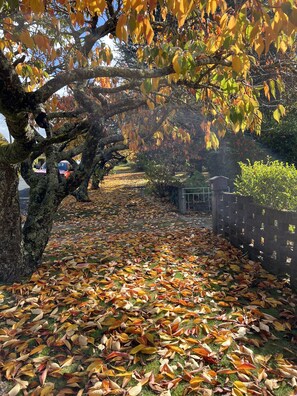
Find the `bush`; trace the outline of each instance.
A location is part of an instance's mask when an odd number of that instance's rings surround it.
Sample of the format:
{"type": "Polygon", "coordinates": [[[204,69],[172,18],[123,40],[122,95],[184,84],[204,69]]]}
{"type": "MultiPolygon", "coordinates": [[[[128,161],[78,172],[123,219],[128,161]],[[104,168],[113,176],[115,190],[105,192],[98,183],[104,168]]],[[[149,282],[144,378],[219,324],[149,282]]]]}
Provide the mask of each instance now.
{"type": "Polygon", "coordinates": [[[297,171],[294,165],[285,164],[279,161],[272,161],[268,160],[266,164],[262,161],[257,161],[252,165],[251,163],[245,164],[241,162],[239,163],[241,170],[241,175],[237,177],[234,183],[237,194],[253,197],[255,202],[261,205],[268,206],[280,210],[297,210],[297,171]]]}
{"type": "Polygon", "coordinates": [[[182,183],[184,187],[194,188],[199,187],[208,187],[208,183],[206,182],[205,178],[202,173],[196,170],[195,170],[190,177],[183,181],[183,183],[182,183]]]}
{"type": "Polygon", "coordinates": [[[154,194],[160,197],[164,197],[168,198],[172,193],[175,187],[205,187],[207,184],[204,177],[195,167],[199,165],[200,160],[190,161],[183,155],[179,155],[179,153],[173,153],[165,147],[161,147],[154,150],[147,151],[143,153],[138,154],[133,169],[141,170],[145,172],[146,177],[148,180],[148,185],[147,185],[149,192],[154,194]]]}
{"type": "Polygon", "coordinates": [[[148,160],[144,167],[145,174],[148,180],[148,186],[151,191],[155,194],[160,197],[166,197],[168,194],[168,186],[180,186],[181,182],[180,182],[179,178],[175,177],[175,169],[174,164],[166,163],[159,163],[153,160],[148,160]]]}

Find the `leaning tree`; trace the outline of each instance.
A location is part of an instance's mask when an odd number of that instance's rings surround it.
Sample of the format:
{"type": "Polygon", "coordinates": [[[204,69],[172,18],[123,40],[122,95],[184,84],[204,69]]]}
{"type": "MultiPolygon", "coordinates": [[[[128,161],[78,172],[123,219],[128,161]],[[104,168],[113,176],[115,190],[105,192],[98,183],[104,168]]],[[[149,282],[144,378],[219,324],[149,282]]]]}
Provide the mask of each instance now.
{"type": "MultiPolygon", "coordinates": [[[[5,0],[0,3],[0,112],[5,118],[14,143],[9,143],[2,138],[0,144],[0,280],[10,281],[33,271],[38,265],[47,242],[52,223],[49,213],[55,211],[66,193],[71,192],[92,169],[95,157],[100,156],[99,142],[107,137],[105,124],[109,109],[109,97],[118,90],[128,92],[137,91],[137,97],[127,95],[125,106],[129,107],[132,101],[144,100],[151,109],[162,104],[170,94],[172,87],[185,85],[196,101],[201,103],[201,112],[205,115],[202,123],[207,147],[215,146],[227,127],[236,132],[246,129],[260,131],[262,115],[259,109],[258,94],[263,85],[257,86],[252,78],[251,69],[257,65],[275,70],[273,79],[275,88],[281,95],[282,85],[278,69],[284,62],[272,64],[268,56],[267,65],[260,64],[262,54],[267,55],[271,49],[290,64],[296,31],[296,3],[292,0],[285,3],[279,0],[252,0],[241,2],[219,0],[163,1],[153,0],[135,1],[105,0],[76,2],[69,0],[41,1],[32,0],[10,1],[5,0]],[[59,180],[57,164],[67,151],[67,142],[79,134],[83,134],[82,160],[70,180],[59,180]],[[109,35],[110,40],[131,41],[138,45],[137,56],[142,65],[133,68],[122,65],[117,67],[112,64],[112,50],[102,39],[109,35]],[[17,192],[17,165],[23,161],[22,171],[31,186],[30,215],[21,230],[17,192]],[[47,158],[47,173],[44,179],[37,181],[31,167],[32,158],[43,151],[47,158]],[[73,109],[69,112],[59,111],[59,105],[65,95],[66,87],[73,101],[73,109]],[[43,218],[48,218],[48,225],[40,238],[37,218],[42,223],[43,218]],[[100,96],[96,98],[92,88],[100,88],[100,96]],[[41,136],[39,127],[45,131],[45,136],[41,136]]],[[[278,107],[279,115],[285,111],[278,107]]]]}

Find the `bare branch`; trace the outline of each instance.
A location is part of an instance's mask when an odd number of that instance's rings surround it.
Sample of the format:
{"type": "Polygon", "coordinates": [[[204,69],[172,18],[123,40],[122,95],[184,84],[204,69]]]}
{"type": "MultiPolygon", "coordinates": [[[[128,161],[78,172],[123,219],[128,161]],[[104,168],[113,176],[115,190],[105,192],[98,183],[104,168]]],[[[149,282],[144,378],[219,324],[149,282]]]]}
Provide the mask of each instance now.
{"type": "Polygon", "coordinates": [[[138,108],[147,104],[146,100],[141,99],[143,100],[133,100],[127,101],[127,100],[114,104],[111,108],[107,110],[104,114],[105,119],[111,118],[115,115],[138,108]]]}
{"type": "Polygon", "coordinates": [[[115,14],[113,14],[113,16],[107,20],[104,24],[93,30],[91,34],[87,35],[85,41],[83,48],[83,53],[87,56],[96,42],[103,37],[106,36],[111,33],[115,33],[117,18],[115,14]]]}
{"type": "Polygon", "coordinates": [[[53,144],[61,143],[70,140],[72,140],[77,137],[77,136],[87,132],[87,130],[90,126],[89,120],[87,119],[84,120],[77,124],[68,124],[64,125],[61,129],[59,134],[54,136],[50,138],[45,139],[34,147],[33,152],[39,154],[43,153],[46,148],[53,144]]]}
{"type": "Polygon", "coordinates": [[[74,70],[61,73],[45,84],[31,95],[32,95],[36,103],[43,103],[52,95],[60,89],[71,83],[91,79],[98,77],[120,77],[128,79],[141,79],[165,76],[175,72],[172,66],[168,66],[161,69],[129,69],[118,67],[107,67],[101,66],[94,68],[79,68],[74,70]]]}
{"type": "Polygon", "coordinates": [[[124,138],[122,135],[118,134],[114,134],[103,138],[99,140],[98,145],[99,147],[103,147],[109,144],[120,142],[121,142],[125,139],[124,138]]]}
{"type": "MultiPolygon", "coordinates": [[[[174,73],[174,69],[172,65],[171,65],[158,69],[142,69],[101,66],[94,68],[81,68],[61,73],[48,82],[38,90],[32,94],[35,102],[42,103],[57,91],[70,83],[82,81],[99,77],[121,77],[127,79],[137,79],[139,80],[147,78],[153,78],[166,76],[174,73]]],[[[226,60],[213,57],[207,57],[196,60],[196,67],[206,65],[221,65],[231,67],[232,63],[226,60]]]]}
{"type": "Polygon", "coordinates": [[[124,150],[128,149],[128,146],[126,144],[122,143],[118,143],[101,151],[100,152],[100,153],[95,156],[93,164],[94,164],[94,167],[101,161],[103,160],[105,162],[109,161],[112,157],[112,154],[115,152],[124,150]]]}
{"type": "Polygon", "coordinates": [[[82,109],[77,109],[77,110],[65,112],[54,112],[47,115],[48,120],[49,119],[64,118],[75,118],[82,114],[86,112],[86,110],[82,109]]]}
{"type": "Polygon", "coordinates": [[[57,155],[57,161],[67,160],[69,161],[74,157],[82,153],[82,152],[84,148],[84,144],[82,144],[80,145],[75,147],[67,151],[63,151],[57,155]]]}

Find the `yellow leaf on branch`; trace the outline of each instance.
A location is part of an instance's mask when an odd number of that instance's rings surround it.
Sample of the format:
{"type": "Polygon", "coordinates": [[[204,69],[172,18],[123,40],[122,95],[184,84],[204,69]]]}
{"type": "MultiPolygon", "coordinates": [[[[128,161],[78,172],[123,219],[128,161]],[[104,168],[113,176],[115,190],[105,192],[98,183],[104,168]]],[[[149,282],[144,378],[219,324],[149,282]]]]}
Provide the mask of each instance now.
{"type": "Polygon", "coordinates": [[[276,109],[273,113],[273,117],[279,124],[280,120],[280,113],[278,109],[276,109]]]}
{"type": "Polygon", "coordinates": [[[242,70],[243,69],[243,65],[240,57],[238,56],[233,56],[232,61],[232,68],[236,73],[240,73],[242,70]]]}
{"type": "Polygon", "coordinates": [[[106,5],[106,1],[104,0],[99,0],[91,2],[90,6],[89,6],[91,11],[92,10],[94,13],[97,12],[97,14],[102,14],[104,12],[106,5]]]}
{"type": "Polygon", "coordinates": [[[263,40],[262,36],[259,36],[256,40],[255,38],[254,44],[254,48],[259,57],[260,57],[264,50],[265,46],[264,40],[263,40]]]}
{"type": "Polygon", "coordinates": [[[40,14],[44,12],[45,10],[45,3],[44,1],[36,0],[30,0],[30,6],[33,12],[37,14],[40,14]]]}
{"type": "Polygon", "coordinates": [[[27,46],[27,47],[32,49],[33,48],[35,44],[34,41],[30,35],[29,31],[27,30],[23,30],[19,36],[20,41],[27,46]]]}
{"type": "Polygon", "coordinates": [[[216,0],[210,0],[210,13],[214,15],[217,9],[218,5],[216,0]]]}
{"type": "Polygon", "coordinates": [[[178,52],[176,52],[173,58],[172,63],[174,70],[177,74],[180,74],[182,70],[181,67],[179,60],[180,56],[180,53],[178,52]]]}
{"type": "Polygon", "coordinates": [[[235,17],[235,16],[232,15],[229,20],[228,24],[228,28],[231,32],[234,28],[235,30],[236,24],[237,26],[237,21],[235,17]]]}
{"type": "Polygon", "coordinates": [[[154,32],[150,23],[149,19],[147,18],[144,19],[145,35],[146,39],[148,44],[150,45],[154,37],[154,32]]]}
{"type": "Polygon", "coordinates": [[[22,75],[23,64],[19,63],[15,68],[15,70],[18,75],[22,75]]]}
{"type": "Polygon", "coordinates": [[[127,16],[123,14],[119,17],[116,28],[116,35],[120,40],[127,41],[127,37],[128,38],[126,25],[127,21],[127,16]]]}

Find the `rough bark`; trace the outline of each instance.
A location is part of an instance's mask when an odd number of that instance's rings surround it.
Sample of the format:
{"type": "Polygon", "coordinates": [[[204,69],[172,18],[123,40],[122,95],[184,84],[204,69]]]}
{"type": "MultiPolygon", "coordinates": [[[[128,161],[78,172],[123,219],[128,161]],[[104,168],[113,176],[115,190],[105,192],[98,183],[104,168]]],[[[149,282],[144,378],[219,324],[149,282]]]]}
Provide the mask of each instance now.
{"type": "Polygon", "coordinates": [[[30,191],[30,198],[27,217],[23,230],[24,250],[24,264],[26,268],[26,273],[33,273],[41,263],[43,253],[48,242],[53,224],[54,217],[56,213],[60,203],[66,194],[59,193],[60,187],[58,179],[59,175],[56,175],[57,180],[51,180],[51,175],[39,175],[40,179],[37,184],[31,186],[30,191]]]}
{"type": "Polygon", "coordinates": [[[88,186],[90,178],[93,173],[96,166],[96,159],[95,161],[96,156],[98,141],[104,130],[103,126],[99,124],[100,126],[92,127],[90,133],[87,138],[87,141],[84,148],[82,156],[82,162],[80,168],[83,168],[84,174],[78,187],[72,194],[79,202],[90,202],[90,199],[88,195],[88,186]]]}
{"type": "Polygon", "coordinates": [[[10,282],[16,279],[19,275],[25,273],[22,253],[22,237],[20,215],[20,210],[18,192],[18,181],[17,166],[1,163],[0,164],[0,282],[10,282]]]}
{"type": "Polygon", "coordinates": [[[104,169],[105,163],[105,162],[103,159],[98,165],[92,175],[91,182],[91,189],[95,190],[99,189],[99,185],[102,181],[107,173],[106,169],[104,169]]]}
{"type": "Polygon", "coordinates": [[[88,194],[88,186],[90,178],[89,174],[88,176],[87,174],[86,176],[77,190],[75,190],[72,194],[76,199],[79,202],[89,202],[91,201],[88,194]]]}
{"type": "Polygon", "coordinates": [[[24,251],[24,263],[28,273],[34,272],[41,262],[44,251],[49,239],[55,215],[60,204],[65,197],[81,184],[84,179],[91,171],[93,162],[96,152],[97,143],[103,132],[103,127],[100,122],[91,127],[86,139],[86,145],[83,152],[81,163],[78,170],[73,177],[66,180],[59,173],[57,169],[57,159],[59,155],[58,147],[52,146],[46,150],[47,164],[47,174],[37,176],[32,173],[30,161],[22,165],[22,173],[25,179],[30,185],[30,198],[27,219],[23,229],[24,251]]]}
{"type": "MultiPolygon", "coordinates": [[[[61,154],[58,143],[60,139],[49,134],[47,138],[38,143],[35,142],[35,136],[28,122],[28,114],[23,112],[12,114],[6,113],[6,120],[12,135],[16,138],[13,144],[8,144],[2,137],[0,143],[0,162],[2,158],[0,169],[0,239],[0,281],[7,282],[18,280],[22,276],[28,275],[35,271],[41,263],[44,251],[49,239],[55,214],[62,200],[76,189],[83,182],[81,196],[83,191],[87,196],[87,187],[93,168],[94,160],[98,162],[96,158],[98,143],[101,139],[101,146],[108,145],[112,142],[120,142],[123,138],[119,136],[105,137],[104,120],[97,111],[98,106],[80,90],[76,95],[79,102],[83,102],[88,112],[97,116],[84,124],[85,120],[78,124],[78,129],[86,127],[86,141],[82,149],[82,161],[72,177],[66,180],[59,174],[57,167],[61,154]],[[24,227],[21,229],[19,204],[18,199],[18,178],[15,168],[8,162],[24,160],[31,152],[31,156],[24,163],[24,178],[30,186],[30,198],[27,217],[24,227]],[[32,160],[37,156],[38,152],[44,150],[47,158],[47,174],[37,176],[32,170],[32,160]]],[[[72,125],[71,134],[76,129],[72,125]]],[[[120,150],[124,147],[121,143],[120,150]]]]}
{"type": "Polygon", "coordinates": [[[64,177],[59,174],[56,158],[58,154],[58,146],[54,145],[46,150],[47,164],[47,173],[37,175],[32,170],[32,162],[28,160],[22,164],[22,175],[26,181],[30,186],[30,195],[27,218],[23,228],[23,259],[28,273],[33,273],[41,263],[44,250],[48,242],[52,228],[55,215],[59,206],[62,201],[68,194],[64,177]]]}
{"type": "Polygon", "coordinates": [[[91,189],[94,190],[98,190],[99,188],[99,183],[101,182],[102,178],[103,177],[100,177],[96,172],[94,173],[93,174],[91,180],[91,189]]]}

